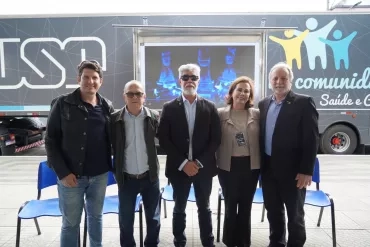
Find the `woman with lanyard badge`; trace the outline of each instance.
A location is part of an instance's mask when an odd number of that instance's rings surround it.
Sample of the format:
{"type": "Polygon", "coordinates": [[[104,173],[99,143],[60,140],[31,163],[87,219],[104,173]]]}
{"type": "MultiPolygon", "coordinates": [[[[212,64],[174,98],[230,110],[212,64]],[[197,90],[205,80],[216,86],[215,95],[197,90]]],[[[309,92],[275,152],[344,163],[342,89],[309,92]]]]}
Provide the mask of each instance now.
{"type": "Polygon", "coordinates": [[[259,123],[259,110],[253,107],[254,94],[253,87],[253,82],[249,77],[241,76],[231,83],[227,97],[227,107],[217,109],[220,117],[222,132],[222,137],[221,144],[217,152],[217,165],[219,169],[219,180],[224,197],[225,207],[223,234],[222,242],[229,247],[240,247],[251,246],[251,213],[252,203],[257,184],[260,171],[259,123]]]}

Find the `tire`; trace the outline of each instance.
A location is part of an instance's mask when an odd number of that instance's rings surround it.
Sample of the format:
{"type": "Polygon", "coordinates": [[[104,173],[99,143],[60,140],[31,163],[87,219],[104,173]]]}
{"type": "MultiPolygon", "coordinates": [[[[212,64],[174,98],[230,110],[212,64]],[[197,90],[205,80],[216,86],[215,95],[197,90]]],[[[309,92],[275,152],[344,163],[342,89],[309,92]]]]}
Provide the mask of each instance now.
{"type": "Polygon", "coordinates": [[[327,154],[353,154],[357,147],[358,143],[358,137],[353,129],[345,125],[335,125],[328,128],[321,137],[320,142],[320,148],[322,153],[327,154]]]}

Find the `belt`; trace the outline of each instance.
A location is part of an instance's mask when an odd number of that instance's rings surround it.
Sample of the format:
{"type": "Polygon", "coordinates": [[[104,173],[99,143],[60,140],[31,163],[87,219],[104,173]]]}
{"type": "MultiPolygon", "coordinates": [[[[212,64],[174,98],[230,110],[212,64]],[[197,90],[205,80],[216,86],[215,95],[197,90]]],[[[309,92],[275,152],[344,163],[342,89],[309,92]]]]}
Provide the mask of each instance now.
{"type": "Polygon", "coordinates": [[[148,171],[145,172],[141,174],[131,174],[125,173],[123,174],[129,178],[134,179],[141,179],[145,178],[148,174],[148,171]]]}

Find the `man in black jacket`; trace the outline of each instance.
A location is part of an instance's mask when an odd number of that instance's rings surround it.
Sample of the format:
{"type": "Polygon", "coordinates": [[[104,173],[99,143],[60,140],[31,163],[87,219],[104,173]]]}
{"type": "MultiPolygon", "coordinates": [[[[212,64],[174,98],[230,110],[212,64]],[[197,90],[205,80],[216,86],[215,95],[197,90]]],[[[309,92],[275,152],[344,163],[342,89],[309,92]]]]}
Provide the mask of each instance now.
{"type": "Polygon", "coordinates": [[[78,82],[80,87],[73,92],[59,97],[52,102],[52,107],[49,115],[45,140],[48,164],[53,168],[58,177],[58,184],[59,204],[63,217],[60,241],[62,247],[77,247],[81,217],[84,205],[84,197],[86,197],[86,204],[89,238],[91,247],[102,247],[102,209],[107,185],[108,171],[112,169],[110,133],[110,115],[114,110],[112,103],[97,93],[103,82],[103,75],[101,66],[95,61],[83,61],[78,67],[78,82]]]}
{"type": "Polygon", "coordinates": [[[133,234],[134,232],[134,225],[135,207],[137,196],[140,192],[144,203],[147,234],[144,243],[146,247],[157,247],[159,242],[160,220],[160,211],[159,166],[156,150],[155,139],[158,127],[159,113],[155,111],[143,106],[145,99],[145,95],[143,87],[141,83],[137,81],[129,81],[125,86],[123,95],[126,105],[118,111],[112,114],[112,142],[114,157],[114,163],[115,175],[118,185],[119,207],[120,243],[122,247],[132,247],[136,246],[133,234]]]}
{"type": "Polygon", "coordinates": [[[272,67],[269,76],[270,83],[274,94],[260,101],[258,106],[260,110],[260,140],[262,156],[262,184],[264,200],[270,225],[270,247],[303,247],[306,240],[304,204],[307,186],[311,184],[312,176],[319,142],[318,119],[318,114],[312,97],[294,93],[291,89],[294,77],[291,68],[285,63],[279,63],[272,67]],[[286,242],[285,207],[287,211],[289,236],[286,242]]]}
{"type": "Polygon", "coordinates": [[[166,166],[166,174],[173,188],[173,195],[175,204],[173,214],[173,223],[174,245],[177,247],[184,247],[186,243],[185,229],[186,223],[186,216],[185,211],[190,190],[192,183],[194,187],[199,220],[200,238],[203,246],[214,247],[214,237],[212,231],[212,226],[211,211],[209,205],[209,201],[212,189],[212,181],[217,172],[215,153],[221,142],[221,128],[219,116],[215,105],[211,102],[197,95],[197,90],[199,82],[200,70],[199,66],[195,64],[186,64],[179,67],[179,79],[182,90],[181,96],[165,104],[162,111],[158,133],[160,146],[164,149],[167,155],[166,166]]]}

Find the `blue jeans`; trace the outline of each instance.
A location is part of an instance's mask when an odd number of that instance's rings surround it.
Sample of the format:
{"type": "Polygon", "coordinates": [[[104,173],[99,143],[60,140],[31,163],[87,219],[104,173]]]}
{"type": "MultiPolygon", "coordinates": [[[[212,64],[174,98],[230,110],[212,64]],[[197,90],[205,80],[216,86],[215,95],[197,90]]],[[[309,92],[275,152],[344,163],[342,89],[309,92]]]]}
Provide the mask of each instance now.
{"type": "Polygon", "coordinates": [[[106,190],[107,185],[108,173],[104,173],[104,174],[92,177],[82,177],[78,179],[77,187],[65,187],[58,179],[58,189],[60,210],[63,216],[62,221],[61,238],[60,236],[61,247],[78,247],[78,242],[80,230],[80,223],[84,205],[84,201],[86,201],[87,224],[89,236],[90,244],[91,247],[102,247],[102,212],[106,190]]]}
{"type": "Polygon", "coordinates": [[[136,198],[139,193],[142,195],[147,229],[147,234],[144,242],[144,246],[149,247],[157,247],[159,243],[160,221],[160,197],[159,180],[151,181],[148,176],[141,179],[125,178],[124,184],[119,184],[119,214],[120,236],[120,241],[121,247],[135,247],[136,245],[134,235],[135,206],[136,198]]]}

